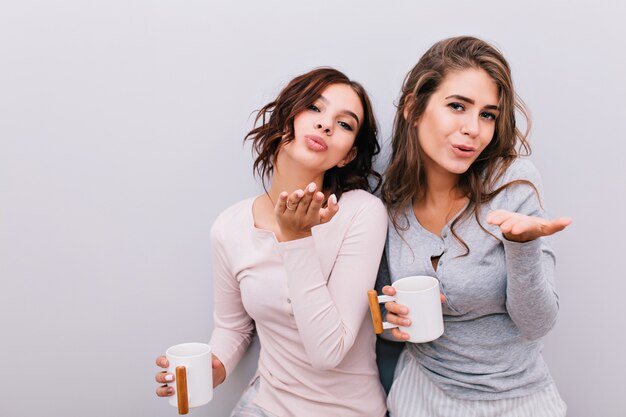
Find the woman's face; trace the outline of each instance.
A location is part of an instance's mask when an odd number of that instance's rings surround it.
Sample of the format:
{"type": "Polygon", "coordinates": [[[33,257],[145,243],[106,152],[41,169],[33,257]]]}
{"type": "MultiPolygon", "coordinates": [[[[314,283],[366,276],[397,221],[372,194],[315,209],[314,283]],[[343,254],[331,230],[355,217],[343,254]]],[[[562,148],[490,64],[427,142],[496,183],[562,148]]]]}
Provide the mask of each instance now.
{"type": "Polygon", "coordinates": [[[499,93],[497,84],[484,70],[472,68],[449,73],[444,78],[439,87],[431,96],[424,112],[417,121],[418,139],[424,155],[424,162],[427,172],[439,171],[443,173],[459,175],[467,171],[472,164],[493,138],[498,114],[499,93]]]}
{"type": "Polygon", "coordinates": [[[323,173],[334,166],[347,164],[356,156],[355,139],[360,126],[363,121],[363,108],[360,98],[349,85],[341,84],[332,84],[323,90],[319,98],[305,110],[296,115],[294,119],[294,139],[283,147],[278,155],[278,165],[279,169],[289,164],[301,170],[308,170],[317,174],[323,173]]]}

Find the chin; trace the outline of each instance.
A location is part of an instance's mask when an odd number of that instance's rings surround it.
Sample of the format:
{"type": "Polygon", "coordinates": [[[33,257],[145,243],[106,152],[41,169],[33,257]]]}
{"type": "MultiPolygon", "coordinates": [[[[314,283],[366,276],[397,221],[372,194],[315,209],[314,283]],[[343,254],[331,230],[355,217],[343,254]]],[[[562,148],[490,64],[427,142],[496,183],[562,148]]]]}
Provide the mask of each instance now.
{"type": "Polygon", "coordinates": [[[465,173],[470,168],[471,164],[472,163],[468,164],[453,164],[447,167],[448,171],[454,174],[461,175],[465,173]]]}

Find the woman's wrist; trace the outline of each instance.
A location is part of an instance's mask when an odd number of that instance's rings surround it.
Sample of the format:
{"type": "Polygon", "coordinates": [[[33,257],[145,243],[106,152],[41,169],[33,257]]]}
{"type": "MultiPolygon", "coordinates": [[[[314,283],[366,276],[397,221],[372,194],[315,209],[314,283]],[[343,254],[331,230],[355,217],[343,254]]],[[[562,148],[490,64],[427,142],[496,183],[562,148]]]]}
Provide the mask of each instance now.
{"type": "Polygon", "coordinates": [[[518,235],[509,234],[507,233],[503,233],[503,237],[507,240],[511,242],[520,243],[526,243],[536,239],[525,239],[522,237],[518,235]]]}
{"type": "Polygon", "coordinates": [[[296,240],[306,238],[312,236],[312,233],[310,229],[307,231],[302,231],[298,232],[294,231],[289,231],[285,232],[281,231],[279,241],[284,242],[296,240]]]}

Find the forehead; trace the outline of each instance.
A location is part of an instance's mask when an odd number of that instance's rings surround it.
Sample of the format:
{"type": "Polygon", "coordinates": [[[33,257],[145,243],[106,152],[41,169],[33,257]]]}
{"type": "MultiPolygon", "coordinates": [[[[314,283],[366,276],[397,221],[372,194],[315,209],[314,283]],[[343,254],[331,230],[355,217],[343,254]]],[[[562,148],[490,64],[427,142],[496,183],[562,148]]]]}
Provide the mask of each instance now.
{"type": "Polygon", "coordinates": [[[334,108],[338,111],[342,111],[346,110],[355,113],[361,121],[363,117],[363,107],[359,95],[355,92],[351,86],[344,84],[331,84],[324,89],[321,93],[321,96],[327,101],[327,105],[334,108]]]}
{"type": "Polygon", "coordinates": [[[443,98],[453,95],[460,95],[474,100],[478,106],[489,105],[498,105],[499,99],[499,91],[498,86],[494,79],[483,69],[470,68],[462,70],[450,72],[445,76],[436,93],[438,95],[443,98]]]}

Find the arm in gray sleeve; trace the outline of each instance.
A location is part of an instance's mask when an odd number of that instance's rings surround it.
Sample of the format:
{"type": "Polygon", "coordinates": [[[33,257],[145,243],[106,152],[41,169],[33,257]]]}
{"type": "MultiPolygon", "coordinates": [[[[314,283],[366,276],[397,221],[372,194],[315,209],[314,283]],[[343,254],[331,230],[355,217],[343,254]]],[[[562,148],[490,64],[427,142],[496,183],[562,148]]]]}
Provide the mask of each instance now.
{"type": "Polygon", "coordinates": [[[531,341],[546,335],[555,323],[559,307],[558,296],[554,287],[554,273],[555,259],[553,253],[540,238],[530,242],[521,243],[505,241],[504,245],[506,257],[507,278],[507,297],[506,306],[509,314],[523,336],[531,341]]]}
{"type": "MultiPolygon", "coordinates": [[[[555,257],[553,251],[547,246],[545,238],[539,238],[529,242],[521,243],[509,241],[503,238],[507,275],[507,297],[506,306],[510,316],[525,338],[532,340],[545,336],[555,323],[559,307],[558,298],[554,284],[555,257]]],[[[514,179],[527,179],[535,185],[537,192],[528,184],[512,185],[506,192],[508,210],[531,216],[547,217],[540,203],[540,195],[541,179],[537,170],[528,160],[523,164],[519,164],[516,168],[521,170],[514,179]]]]}

